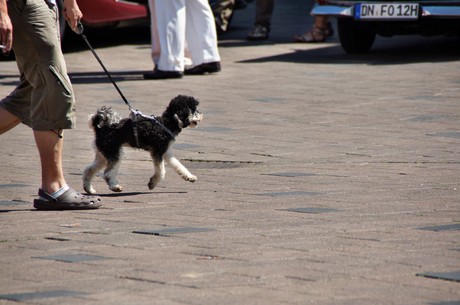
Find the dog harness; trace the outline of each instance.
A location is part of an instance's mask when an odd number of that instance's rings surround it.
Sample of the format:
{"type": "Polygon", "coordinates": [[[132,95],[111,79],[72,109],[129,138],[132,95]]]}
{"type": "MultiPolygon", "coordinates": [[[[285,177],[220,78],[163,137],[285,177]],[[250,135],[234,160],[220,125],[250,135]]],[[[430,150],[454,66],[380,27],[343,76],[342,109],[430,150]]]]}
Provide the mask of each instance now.
{"type": "Polygon", "coordinates": [[[137,124],[137,118],[140,117],[151,120],[161,127],[172,139],[174,142],[175,138],[175,137],[173,133],[165,126],[158,121],[155,116],[147,116],[141,113],[140,111],[132,109],[132,107],[128,104],[129,108],[131,112],[130,117],[133,121],[133,131],[136,143],[136,147],[139,148],[140,145],[138,137],[137,124]]]}

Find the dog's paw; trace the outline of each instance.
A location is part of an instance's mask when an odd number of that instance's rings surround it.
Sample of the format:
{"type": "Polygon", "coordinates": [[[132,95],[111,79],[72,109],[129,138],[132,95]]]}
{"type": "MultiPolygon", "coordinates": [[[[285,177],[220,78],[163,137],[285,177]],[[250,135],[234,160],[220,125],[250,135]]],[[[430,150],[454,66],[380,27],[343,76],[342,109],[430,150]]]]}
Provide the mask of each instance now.
{"type": "Polygon", "coordinates": [[[149,190],[150,190],[154,189],[157,184],[156,179],[155,180],[154,176],[152,176],[149,181],[148,186],[149,190]]]}
{"type": "Polygon", "coordinates": [[[191,182],[192,182],[192,183],[197,181],[197,177],[193,175],[189,176],[184,177],[184,180],[191,182]]]}
{"type": "Polygon", "coordinates": [[[153,179],[151,179],[148,184],[148,186],[149,190],[153,190],[155,188],[156,184],[157,183],[154,183],[153,179]]]}
{"type": "Polygon", "coordinates": [[[115,186],[110,186],[109,189],[114,192],[121,192],[123,191],[123,187],[120,185],[113,185],[115,186]]]}
{"type": "Polygon", "coordinates": [[[85,185],[83,187],[86,193],[91,194],[95,194],[96,192],[96,191],[90,184],[89,186],[85,185]]]}

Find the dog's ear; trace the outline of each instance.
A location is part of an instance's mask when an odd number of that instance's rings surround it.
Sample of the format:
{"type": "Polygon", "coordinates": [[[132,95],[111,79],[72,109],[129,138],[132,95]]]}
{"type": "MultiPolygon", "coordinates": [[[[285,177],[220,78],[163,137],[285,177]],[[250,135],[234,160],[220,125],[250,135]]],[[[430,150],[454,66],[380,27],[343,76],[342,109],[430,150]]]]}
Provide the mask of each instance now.
{"type": "Polygon", "coordinates": [[[181,128],[179,129],[183,129],[184,125],[183,121],[181,120],[177,114],[174,114],[174,117],[178,123],[178,126],[181,128]]]}
{"type": "Polygon", "coordinates": [[[185,99],[187,104],[189,108],[193,110],[192,112],[194,112],[197,108],[199,104],[199,101],[193,97],[189,96],[186,96],[185,99]]]}
{"type": "Polygon", "coordinates": [[[178,95],[172,100],[175,101],[180,101],[190,107],[195,107],[195,108],[199,105],[199,101],[193,97],[192,96],[178,95]]]}

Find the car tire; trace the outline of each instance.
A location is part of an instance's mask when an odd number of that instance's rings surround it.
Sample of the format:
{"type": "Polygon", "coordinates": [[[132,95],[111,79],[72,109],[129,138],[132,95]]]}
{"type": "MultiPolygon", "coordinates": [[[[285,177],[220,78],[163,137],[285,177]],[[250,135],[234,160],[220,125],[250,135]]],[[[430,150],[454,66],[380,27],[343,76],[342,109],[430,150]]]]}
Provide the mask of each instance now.
{"type": "Polygon", "coordinates": [[[360,53],[365,53],[369,51],[373,44],[376,36],[376,34],[374,31],[365,29],[359,27],[359,23],[349,18],[338,18],[337,21],[339,40],[343,49],[349,54],[360,53]]]}

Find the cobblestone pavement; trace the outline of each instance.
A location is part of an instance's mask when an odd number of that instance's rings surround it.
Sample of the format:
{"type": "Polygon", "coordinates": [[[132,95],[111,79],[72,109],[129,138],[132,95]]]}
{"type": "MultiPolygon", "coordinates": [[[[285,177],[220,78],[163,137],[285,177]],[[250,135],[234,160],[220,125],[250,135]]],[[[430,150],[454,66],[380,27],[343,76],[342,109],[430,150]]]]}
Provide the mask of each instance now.
{"type": "MultiPolygon", "coordinates": [[[[313,21],[303,0],[285,0],[276,5],[271,40],[255,44],[243,40],[252,23],[254,3],[234,16],[232,31],[220,38],[223,71],[216,75],[185,77],[179,80],[143,81],[142,73],[151,69],[148,33],[146,28],[88,31],[88,37],[126,96],[144,113],[160,114],[171,98],[180,93],[198,97],[205,119],[197,129],[183,131],[175,145],[175,153],[199,180],[193,184],[184,181],[168,167],[166,179],[151,192],[146,185],[154,169],[147,153],[127,149],[119,178],[125,189],[123,193],[111,193],[100,176],[94,182],[105,203],[102,209],[92,211],[38,212],[31,207],[40,181],[38,156],[30,130],[22,125],[0,137],[0,304],[307,304],[406,304],[447,305],[460,304],[460,184],[460,72],[459,39],[410,37],[380,38],[368,55],[345,55],[335,37],[326,44],[292,44],[292,36],[308,28],[313,21]]],[[[92,132],[86,125],[87,117],[102,105],[109,105],[127,116],[128,111],[90,52],[83,44],[73,43],[66,47],[66,57],[78,102],[78,128],[66,132],[64,162],[67,181],[81,192],[82,169],[93,159],[92,132]]],[[[15,61],[1,61],[0,66],[0,96],[10,93],[18,78],[15,61]]]]}

